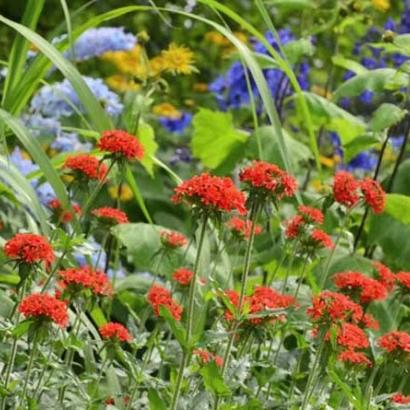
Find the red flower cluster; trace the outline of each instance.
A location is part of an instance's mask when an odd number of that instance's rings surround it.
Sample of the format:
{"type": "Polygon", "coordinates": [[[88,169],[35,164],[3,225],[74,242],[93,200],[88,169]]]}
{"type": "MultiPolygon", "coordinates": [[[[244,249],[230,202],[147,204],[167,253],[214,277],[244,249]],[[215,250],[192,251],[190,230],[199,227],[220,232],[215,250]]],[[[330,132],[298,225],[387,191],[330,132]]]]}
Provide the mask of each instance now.
{"type": "Polygon", "coordinates": [[[48,294],[43,293],[41,294],[32,294],[24,298],[19,306],[19,312],[23,314],[26,318],[30,318],[42,320],[49,320],[61,327],[66,327],[68,323],[68,316],[67,305],[63,302],[48,294]]]}
{"type": "Polygon", "coordinates": [[[402,288],[407,291],[410,291],[410,272],[400,272],[396,274],[396,277],[397,281],[402,288]]]}
{"type": "Polygon", "coordinates": [[[122,130],[112,130],[103,132],[101,137],[96,146],[102,151],[108,152],[130,160],[136,159],[141,160],[144,155],[144,148],[140,141],[134,136],[122,130]]]}
{"type": "Polygon", "coordinates": [[[300,215],[296,215],[288,221],[287,220],[286,225],[285,236],[290,239],[294,239],[296,238],[303,232],[302,229],[305,225],[305,221],[303,217],[300,215]]]}
{"type": "Polygon", "coordinates": [[[219,356],[204,349],[194,349],[193,354],[197,356],[203,364],[206,364],[213,360],[218,367],[222,367],[224,363],[224,362],[223,358],[219,356]]]}
{"type": "Polygon", "coordinates": [[[339,345],[344,347],[349,350],[360,349],[364,349],[369,347],[369,342],[366,334],[361,328],[354,324],[348,323],[342,323],[338,330],[336,340],[339,345]]]}
{"type": "Polygon", "coordinates": [[[387,296],[387,289],[383,284],[376,280],[368,277],[358,272],[349,271],[347,272],[337,273],[334,277],[334,281],[336,286],[340,289],[358,294],[361,303],[369,303],[375,300],[384,300],[387,296]]]}
{"type": "Polygon", "coordinates": [[[92,211],[91,213],[103,221],[103,222],[114,225],[119,224],[124,224],[129,222],[127,215],[122,211],[118,209],[109,207],[102,207],[92,211]]]}
{"type": "Polygon", "coordinates": [[[345,350],[347,351],[342,351],[338,356],[338,360],[352,365],[363,365],[367,367],[372,367],[372,363],[363,352],[356,352],[352,350],[345,350]]]}
{"type": "MultiPolygon", "coordinates": [[[[224,294],[229,300],[233,307],[238,308],[240,299],[240,296],[238,292],[234,290],[225,290],[224,294]]],[[[232,313],[229,309],[227,309],[224,314],[225,319],[229,321],[234,319],[234,317],[232,313]]]]}
{"type": "Polygon", "coordinates": [[[128,330],[122,324],[113,322],[109,322],[99,328],[99,332],[102,338],[106,340],[125,342],[131,342],[132,338],[128,330]]]}
{"type": "Polygon", "coordinates": [[[172,316],[177,320],[181,320],[183,309],[172,297],[171,293],[167,289],[162,287],[158,285],[153,285],[150,289],[147,296],[148,300],[152,307],[156,316],[159,316],[159,310],[161,306],[163,306],[168,309],[172,316]]]}
{"type": "Polygon", "coordinates": [[[410,334],[404,331],[392,331],[380,337],[379,341],[379,345],[385,350],[390,353],[400,353],[404,352],[406,353],[410,353],[410,334]]]}
{"type": "Polygon", "coordinates": [[[408,395],[406,396],[401,393],[396,393],[391,397],[391,401],[394,403],[399,404],[410,404],[410,395],[408,395]]]}
{"type": "MultiPolygon", "coordinates": [[[[72,212],[66,209],[63,209],[61,203],[56,197],[48,202],[48,206],[53,210],[59,221],[63,223],[69,223],[73,218],[74,217],[72,212]]],[[[72,204],[72,207],[75,214],[80,215],[81,213],[81,209],[79,205],[77,204],[72,204]]]]}
{"type": "MultiPolygon", "coordinates": [[[[388,291],[392,290],[395,284],[396,279],[396,275],[386,266],[380,262],[379,261],[375,261],[374,263],[373,261],[373,266],[377,272],[378,280],[381,283],[385,286],[388,291]]],[[[410,284],[410,274],[409,276],[409,286],[410,284]]]]}
{"type": "Polygon", "coordinates": [[[84,266],[79,268],[71,268],[59,271],[58,275],[60,279],[59,284],[60,288],[66,290],[70,293],[75,294],[85,289],[90,289],[94,295],[101,296],[111,296],[113,292],[112,286],[106,274],[100,271],[96,270],[89,266],[84,266]]]}
{"type": "Polygon", "coordinates": [[[245,199],[244,194],[236,188],[231,178],[227,177],[222,177],[212,176],[207,173],[203,173],[185,181],[175,188],[175,193],[171,198],[174,203],[178,203],[185,202],[194,206],[201,206],[207,208],[212,211],[227,212],[236,210],[241,214],[246,214],[245,199]]]}
{"type": "Polygon", "coordinates": [[[315,228],[311,233],[310,236],[311,241],[312,241],[315,247],[332,249],[334,248],[334,244],[332,239],[327,233],[320,229],[315,228]]]}
{"type": "Polygon", "coordinates": [[[52,248],[46,239],[42,236],[36,234],[27,233],[17,234],[11,239],[7,241],[4,247],[4,251],[7,257],[22,263],[31,264],[42,262],[44,262],[48,268],[54,260],[55,256],[52,248]]]}
{"type": "Polygon", "coordinates": [[[69,169],[75,173],[79,178],[84,177],[92,180],[96,180],[103,181],[106,177],[108,170],[105,164],[100,163],[97,158],[88,154],[77,154],[79,155],[68,157],[65,161],[63,168],[69,169]]]}
{"type": "Polygon", "coordinates": [[[383,189],[380,184],[376,181],[370,178],[366,178],[361,181],[360,185],[364,198],[365,202],[370,206],[375,214],[383,213],[385,207],[386,199],[386,195],[383,189]]]}
{"type": "Polygon", "coordinates": [[[194,275],[194,272],[186,268],[183,267],[178,269],[173,273],[172,278],[174,280],[180,284],[180,285],[185,286],[189,285],[194,275]]]}
{"type": "Polygon", "coordinates": [[[316,208],[304,205],[300,205],[298,208],[298,212],[303,218],[306,223],[315,223],[320,225],[323,224],[324,220],[324,216],[321,210],[320,210],[316,208]]]}
{"type": "MultiPolygon", "coordinates": [[[[231,230],[236,236],[242,239],[248,239],[250,238],[252,223],[251,221],[235,216],[226,222],[227,228],[231,230]]],[[[255,235],[259,235],[262,231],[262,227],[259,225],[255,225],[254,232],[255,235]]]]}
{"type": "Polygon", "coordinates": [[[187,238],[181,233],[173,231],[161,231],[160,234],[160,238],[163,245],[169,248],[176,249],[174,248],[179,248],[185,246],[188,242],[187,238]]]}
{"type": "Polygon", "coordinates": [[[290,197],[295,194],[297,187],[297,182],[295,178],[277,166],[263,161],[254,161],[251,165],[243,169],[240,174],[240,180],[248,185],[252,189],[256,189],[266,195],[274,195],[279,200],[286,196],[290,197]]]}

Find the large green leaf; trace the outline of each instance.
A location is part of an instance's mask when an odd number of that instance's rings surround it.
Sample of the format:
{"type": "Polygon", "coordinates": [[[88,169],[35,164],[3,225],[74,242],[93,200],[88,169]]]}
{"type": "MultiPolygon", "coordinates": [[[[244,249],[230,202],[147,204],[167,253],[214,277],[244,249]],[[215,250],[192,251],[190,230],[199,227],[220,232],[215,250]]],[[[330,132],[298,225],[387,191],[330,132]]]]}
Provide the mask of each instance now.
{"type": "Polygon", "coordinates": [[[337,66],[353,72],[356,74],[365,74],[369,71],[366,68],[359,63],[353,60],[347,59],[341,55],[337,55],[332,57],[332,63],[337,66]]]}
{"type": "Polygon", "coordinates": [[[222,165],[231,153],[246,142],[247,138],[245,133],[234,128],[232,114],[212,111],[208,109],[201,108],[197,114],[193,117],[193,123],[194,131],[192,139],[192,147],[193,155],[201,160],[204,165],[209,168],[214,169],[222,165]]]}
{"type": "Polygon", "coordinates": [[[230,394],[231,392],[229,388],[225,383],[220,371],[214,361],[211,361],[205,365],[199,372],[203,378],[206,389],[213,393],[214,395],[219,396],[225,396],[230,394]]]}
{"type": "Polygon", "coordinates": [[[410,225],[410,196],[407,196],[399,194],[388,194],[386,197],[386,206],[384,212],[392,217],[398,221],[404,224],[410,225]]]}
{"type": "Polygon", "coordinates": [[[388,103],[384,103],[380,105],[374,113],[370,123],[370,128],[375,132],[379,132],[392,126],[400,122],[404,118],[407,113],[407,110],[404,110],[395,105],[388,103]]]}
{"type": "Polygon", "coordinates": [[[402,194],[410,196],[410,159],[409,159],[402,162],[398,169],[398,171],[394,181],[393,188],[393,192],[402,194]]]}
{"type": "Polygon", "coordinates": [[[154,172],[154,160],[153,158],[158,148],[158,145],[155,140],[155,136],[153,128],[149,124],[141,123],[138,129],[138,137],[144,147],[144,156],[141,163],[144,167],[150,176],[153,176],[154,172]]]}

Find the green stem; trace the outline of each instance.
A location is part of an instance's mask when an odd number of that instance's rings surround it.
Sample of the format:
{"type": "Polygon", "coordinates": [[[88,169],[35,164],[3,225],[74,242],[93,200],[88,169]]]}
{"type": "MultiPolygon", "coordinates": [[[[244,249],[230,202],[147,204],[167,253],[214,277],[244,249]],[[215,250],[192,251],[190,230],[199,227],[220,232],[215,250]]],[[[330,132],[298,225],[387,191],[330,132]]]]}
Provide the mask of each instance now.
{"type": "Polygon", "coordinates": [[[194,266],[193,276],[190,284],[188,301],[187,322],[187,329],[185,341],[186,346],[184,347],[175,388],[172,400],[171,410],[175,410],[177,406],[181,388],[182,386],[183,374],[185,367],[189,365],[189,359],[190,357],[187,351],[190,347],[193,325],[193,321],[195,301],[195,294],[197,278],[199,269],[200,259],[204,242],[206,229],[208,220],[208,215],[204,214],[200,234],[197,250],[196,258],[194,266]]]}
{"type": "Polygon", "coordinates": [[[267,278],[266,283],[267,286],[272,286],[272,285],[277,274],[285,261],[285,260],[287,256],[287,248],[285,244],[285,248],[283,250],[283,254],[280,260],[270,278],[267,278]]]}
{"type": "Polygon", "coordinates": [[[53,346],[51,343],[50,346],[49,352],[47,357],[47,364],[46,364],[44,365],[43,366],[40,376],[39,376],[36,388],[35,387],[34,397],[37,397],[38,394],[38,397],[37,402],[39,402],[39,399],[41,395],[41,390],[40,390],[42,382],[46,373],[48,367],[48,363],[50,363],[50,361],[53,351],[53,346]]]}
{"type": "Polygon", "coordinates": [[[286,271],[285,277],[284,281],[282,285],[281,292],[283,293],[286,289],[289,277],[291,273],[295,259],[296,254],[298,247],[299,240],[296,240],[294,245],[292,251],[290,258],[289,265],[286,271]]]}
{"type": "Polygon", "coordinates": [[[25,400],[28,384],[30,377],[31,372],[33,365],[35,356],[37,351],[38,339],[38,332],[36,332],[33,339],[32,345],[32,349],[30,353],[29,361],[26,373],[23,389],[21,401],[21,404],[23,404],[25,400]]]}

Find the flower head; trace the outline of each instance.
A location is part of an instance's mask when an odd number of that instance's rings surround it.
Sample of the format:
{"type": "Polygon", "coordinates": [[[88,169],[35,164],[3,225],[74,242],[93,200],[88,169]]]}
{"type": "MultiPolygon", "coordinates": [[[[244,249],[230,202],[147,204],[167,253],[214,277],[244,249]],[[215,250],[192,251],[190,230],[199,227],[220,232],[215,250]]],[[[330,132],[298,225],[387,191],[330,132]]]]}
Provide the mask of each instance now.
{"type": "Polygon", "coordinates": [[[289,239],[294,239],[298,237],[301,234],[303,226],[305,225],[305,221],[303,217],[300,215],[296,215],[288,221],[287,220],[286,225],[285,236],[289,239]]]}
{"type": "MultiPolygon", "coordinates": [[[[226,225],[235,235],[241,239],[249,239],[251,233],[252,221],[235,216],[226,222],[226,225]]],[[[255,235],[259,235],[262,231],[262,227],[258,225],[255,225],[254,232],[255,235]]]]}
{"type": "Polygon", "coordinates": [[[373,7],[378,10],[382,12],[386,12],[390,9],[391,5],[390,0],[372,0],[373,7]]]}
{"type": "Polygon", "coordinates": [[[162,230],[160,234],[161,243],[165,246],[169,248],[174,249],[179,248],[185,246],[188,242],[187,238],[181,233],[173,231],[168,231],[162,230]]]}
{"type": "MultiPolygon", "coordinates": [[[[396,275],[386,266],[380,262],[378,261],[373,261],[373,266],[377,272],[378,280],[381,283],[385,286],[388,291],[392,290],[395,284],[396,279],[396,275]]],[[[410,283],[410,278],[409,280],[409,285],[410,283]]]]}
{"type": "Polygon", "coordinates": [[[320,229],[315,229],[311,232],[310,237],[310,239],[313,244],[315,247],[333,249],[335,245],[334,244],[332,239],[327,233],[320,229]]]}
{"type": "Polygon", "coordinates": [[[193,354],[198,357],[202,364],[206,364],[210,362],[210,361],[214,361],[215,363],[218,367],[222,367],[224,362],[223,358],[205,349],[202,349],[198,348],[193,351],[193,354]]]}
{"type": "Polygon", "coordinates": [[[185,181],[175,188],[175,193],[172,198],[173,203],[178,203],[185,202],[192,206],[200,206],[212,212],[228,212],[236,210],[241,214],[245,214],[246,212],[244,195],[235,186],[231,178],[227,177],[222,177],[212,176],[207,173],[203,173],[185,181]]]}
{"type": "Polygon", "coordinates": [[[369,347],[369,341],[365,332],[361,328],[354,324],[348,323],[343,323],[340,327],[337,332],[336,340],[337,344],[351,350],[358,349],[364,349],[369,347]]]}
{"type": "Polygon", "coordinates": [[[27,318],[31,318],[40,320],[51,321],[61,327],[66,327],[68,323],[68,316],[67,305],[62,301],[55,298],[55,297],[45,293],[40,294],[36,293],[28,296],[23,299],[19,306],[19,312],[23,314],[27,318]]]}
{"type": "Polygon", "coordinates": [[[315,223],[320,225],[323,224],[324,218],[322,211],[316,208],[304,205],[300,205],[298,208],[298,213],[302,216],[306,223],[315,223]]]}
{"type": "Polygon", "coordinates": [[[191,281],[194,274],[191,270],[182,267],[178,269],[173,273],[172,278],[174,280],[180,284],[180,285],[185,286],[189,285],[191,281]]]}
{"type": "Polygon", "coordinates": [[[105,164],[100,163],[98,159],[92,155],[86,154],[77,154],[77,155],[68,157],[65,161],[63,167],[72,171],[75,177],[81,179],[87,179],[103,181],[106,177],[108,169],[105,164]]]}
{"type": "Polygon", "coordinates": [[[406,396],[401,393],[396,393],[391,397],[391,401],[394,403],[399,404],[410,404],[410,395],[408,395],[406,396]]]}
{"type": "Polygon", "coordinates": [[[380,337],[379,342],[380,347],[387,351],[389,353],[410,353],[410,334],[404,331],[392,331],[380,337]]]}
{"type": "Polygon", "coordinates": [[[99,332],[102,338],[106,340],[114,341],[127,342],[131,342],[132,338],[127,328],[122,325],[123,324],[113,322],[109,322],[99,328],[99,332]]]}
{"type": "Polygon", "coordinates": [[[333,189],[333,193],[335,201],[350,208],[357,204],[360,198],[359,189],[360,186],[359,181],[356,180],[353,175],[348,172],[344,171],[339,171],[334,178],[333,189]]]}
{"type": "Polygon", "coordinates": [[[400,272],[396,274],[396,279],[398,283],[404,290],[409,291],[410,291],[410,272],[400,272]]]}
{"type": "Polygon", "coordinates": [[[110,130],[102,133],[101,137],[98,142],[97,146],[101,151],[110,153],[120,158],[124,158],[129,160],[142,159],[144,155],[144,147],[136,137],[122,130],[110,130]]]}
{"type": "Polygon", "coordinates": [[[248,185],[249,189],[265,196],[269,195],[275,199],[279,200],[286,196],[289,197],[293,196],[297,187],[297,183],[294,177],[293,177],[277,166],[263,161],[254,161],[251,165],[243,169],[240,174],[240,180],[248,185]]]}
{"type": "Polygon", "coordinates": [[[121,210],[109,207],[102,207],[92,211],[92,214],[96,216],[98,218],[103,222],[111,225],[124,224],[129,222],[127,215],[122,211],[121,210]]]}
{"type": "Polygon", "coordinates": [[[43,262],[45,263],[46,267],[49,267],[54,260],[55,256],[52,248],[48,241],[43,236],[29,233],[21,233],[23,234],[18,234],[6,242],[4,247],[4,251],[7,257],[21,263],[31,264],[43,262]]]}
{"type": "Polygon", "coordinates": [[[157,285],[153,285],[149,290],[147,297],[149,302],[153,308],[155,316],[159,316],[160,312],[160,307],[162,306],[169,310],[169,311],[175,320],[181,320],[182,313],[183,309],[172,297],[171,293],[165,288],[161,286],[157,285]]]}
{"type": "Polygon", "coordinates": [[[171,43],[167,49],[162,51],[161,54],[162,69],[169,71],[174,74],[183,74],[185,75],[190,74],[195,71],[194,62],[194,54],[189,48],[173,43],[171,43]]]}
{"type": "MultiPolygon", "coordinates": [[[[48,206],[53,210],[58,220],[59,221],[63,223],[69,223],[73,218],[73,214],[72,212],[68,210],[63,208],[61,202],[56,198],[55,198],[48,202],[48,206]]],[[[81,209],[79,205],[77,204],[72,204],[72,208],[75,214],[80,215],[81,213],[81,209]]]]}
{"type": "Polygon", "coordinates": [[[380,184],[376,181],[370,178],[364,178],[360,183],[360,187],[362,191],[364,196],[364,200],[370,207],[376,215],[384,211],[386,200],[386,195],[383,189],[380,184]]]}
{"type": "Polygon", "coordinates": [[[340,353],[337,358],[338,360],[351,365],[362,365],[368,367],[372,367],[372,363],[370,360],[364,353],[360,352],[356,352],[352,350],[347,350],[340,353]]]}

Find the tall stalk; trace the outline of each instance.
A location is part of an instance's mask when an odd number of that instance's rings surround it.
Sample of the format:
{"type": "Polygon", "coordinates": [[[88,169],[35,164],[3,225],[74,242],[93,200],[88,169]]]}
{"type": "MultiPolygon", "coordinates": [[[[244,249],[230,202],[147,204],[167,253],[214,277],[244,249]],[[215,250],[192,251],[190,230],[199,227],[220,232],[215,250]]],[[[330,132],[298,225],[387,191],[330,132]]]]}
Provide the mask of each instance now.
{"type": "Polygon", "coordinates": [[[36,354],[38,345],[38,331],[37,331],[34,336],[32,344],[32,349],[30,353],[28,365],[26,372],[21,400],[21,406],[24,403],[27,390],[28,384],[30,378],[31,372],[36,354]]]}
{"type": "Polygon", "coordinates": [[[177,406],[181,390],[184,370],[189,365],[190,357],[190,348],[193,326],[193,321],[195,301],[195,297],[196,285],[202,251],[208,219],[208,215],[204,213],[203,217],[199,240],[197,250],[193,273],[194,273],[190,284],[188,300],[187,321],[187,329],[185,341],[185,347],[183,348],[183,352],[177,378],[171,406],[171,410],[175,410],[177,406]]]}

